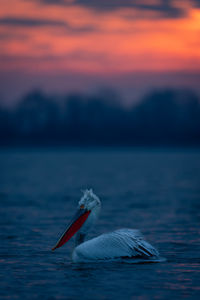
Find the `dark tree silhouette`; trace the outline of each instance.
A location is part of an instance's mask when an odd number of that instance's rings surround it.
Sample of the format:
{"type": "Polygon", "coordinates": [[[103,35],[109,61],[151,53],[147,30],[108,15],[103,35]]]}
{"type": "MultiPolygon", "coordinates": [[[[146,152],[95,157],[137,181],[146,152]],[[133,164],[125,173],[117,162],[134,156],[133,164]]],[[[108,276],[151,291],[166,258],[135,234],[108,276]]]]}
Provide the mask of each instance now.
{"type": "Polygon", "coordinates": [[[129,108],[124,107],[115,93],[109,90],[105,90],[96,95],[70,94],[64,98],[61,104],[57,98],[48,96],[40,91],[33,91],[24,96],[16,108],[11,110],[0,108],[0,140],[2,145],[7,144],[54,144],[61,143],[73,145],[77,144],[80,145],[200,145],[200,103],[196,94],[190,90],[178,89],[164,89],[152,91],[144,97],[137,106],[133,106],[129,108]]]}

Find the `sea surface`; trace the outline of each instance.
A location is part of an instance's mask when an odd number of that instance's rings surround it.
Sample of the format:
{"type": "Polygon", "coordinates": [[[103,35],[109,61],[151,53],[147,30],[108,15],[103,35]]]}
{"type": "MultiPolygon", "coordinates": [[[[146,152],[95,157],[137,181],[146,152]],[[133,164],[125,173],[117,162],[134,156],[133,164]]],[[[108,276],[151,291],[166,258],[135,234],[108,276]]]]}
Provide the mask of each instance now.
{"type": "Polygon", "coordinates": [[[200,299],[200,150],[190,149],[81,149],[64,148],[24,149],[5,149],[0,149],[0,299],[145,299],[200,299]],[[116,262],[108,263],[98,263],[76,264],[71,262],[71,253],[74,246],[74,239],[70,240],[67,244],[52,253],[51,249],[54,245],[76,210],[77,204],[84,188],[92,188],[102,201],[102,210],[99,220],[89,238],[104,232],[126,227],[140,229],[148,241],[159,249],[161,256],[167,258],[166,262],[158,263],[129,264],[116,262]]]}

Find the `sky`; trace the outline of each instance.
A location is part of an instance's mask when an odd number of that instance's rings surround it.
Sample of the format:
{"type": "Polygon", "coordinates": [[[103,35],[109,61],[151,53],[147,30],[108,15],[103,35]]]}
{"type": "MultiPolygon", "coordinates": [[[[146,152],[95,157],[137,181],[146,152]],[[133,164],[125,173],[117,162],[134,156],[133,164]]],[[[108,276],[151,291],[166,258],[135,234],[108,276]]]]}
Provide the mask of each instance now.
{"type": "Polygon", "coordinates": [[[199,92],[200,72],[200,0],[48,0],[0,0],[0,100],[10,105],[31,89],[40,88],[47,92],[62,94],[71,91],[94,91],[106,87],[110,87],[117,90],[129,101],[135,101],[150,89],[161,87],[182,87],[191,88],[199,92]]]}

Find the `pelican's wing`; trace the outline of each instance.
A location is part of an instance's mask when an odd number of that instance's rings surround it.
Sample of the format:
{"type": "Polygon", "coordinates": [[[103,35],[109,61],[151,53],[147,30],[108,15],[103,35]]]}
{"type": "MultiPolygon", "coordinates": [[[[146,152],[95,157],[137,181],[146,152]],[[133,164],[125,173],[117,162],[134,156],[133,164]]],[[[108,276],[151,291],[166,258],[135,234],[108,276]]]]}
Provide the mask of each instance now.
{"type": "Polygon", "coordinates": [[[137,257],[135,256],[147,257],[158,256],[159,254],[157,250],[147,242],[144,239],[142,235],[138,230],[128,229],[122,229],[109,233],[103,234],[97,237],[87,241],[79,245],[75,250],[73,254],[73,260],[76,261],[93,260],[108,259],[112,259],[122,257],[137,257]]]}

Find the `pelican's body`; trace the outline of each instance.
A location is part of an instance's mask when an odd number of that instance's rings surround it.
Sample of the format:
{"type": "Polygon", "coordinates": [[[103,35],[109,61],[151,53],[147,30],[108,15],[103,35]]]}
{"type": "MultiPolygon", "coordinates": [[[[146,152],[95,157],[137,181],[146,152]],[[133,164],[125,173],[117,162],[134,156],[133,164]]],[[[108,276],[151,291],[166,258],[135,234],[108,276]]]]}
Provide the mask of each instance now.
{"type": "Polygon", "coordinates": [[[70,225],[61,237],[53,250],[63,245],[67,241],[76,233],[76,246],[73,251],[72,256],[72,260],[75,262],[91,262],[117,260],[132,260],[137,259],[145,261],[160,261],[159,253],[155,248],[145,241],[140,231],[132,229],[121,229],[108,233],[103,234],[90,240],[85,241],[85,238],[89,230],[94,224],[99,214],[101,206],[101,203],[98,197],[90,190],[86,190],[83,196],[79,202],[79,208],[78,213],[75,218],[70,224],[70,225]]]}
{"type": "Polygon", "coordinates": [[[77,246],[73,251],[72,256],[72,260],[75,262],[80,262],[104,260],[126,260],[132,258],[141,258],[146,259],[156,257],[159,255],[158,251],[147,242],[143,239],[142,235],[138,230],[128,229],[121,229],[108,233],[103,234],[90,240],[84,242],[77,246]]]}

